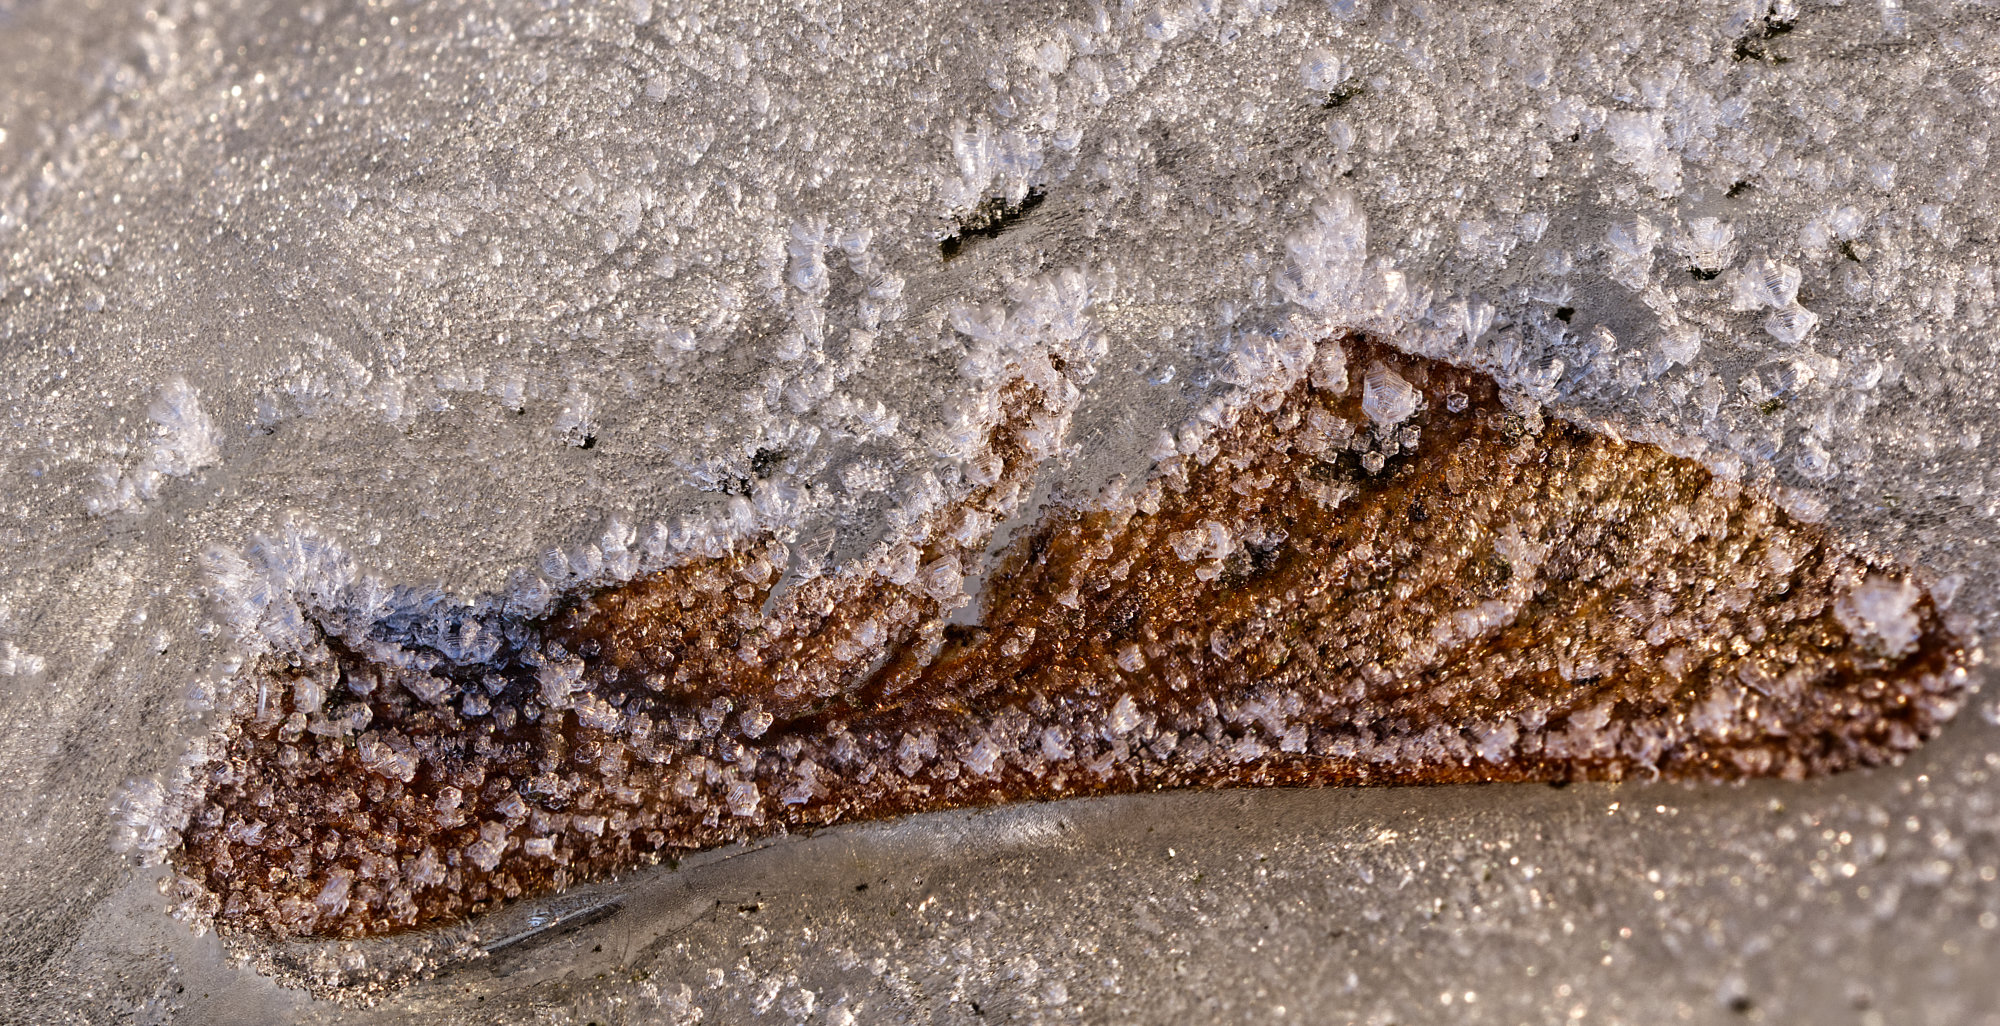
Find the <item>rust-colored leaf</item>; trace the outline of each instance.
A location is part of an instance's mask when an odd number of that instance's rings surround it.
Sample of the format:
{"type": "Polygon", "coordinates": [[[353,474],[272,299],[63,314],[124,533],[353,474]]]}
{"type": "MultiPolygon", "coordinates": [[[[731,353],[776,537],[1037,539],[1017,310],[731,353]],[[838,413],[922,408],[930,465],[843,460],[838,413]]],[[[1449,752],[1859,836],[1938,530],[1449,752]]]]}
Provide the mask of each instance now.
{"type": "Polygon", "coordinates": [[[1032,474],[1028,433],[1042,395],[1017,385],[991,445],[1001,466],[902,557],[903,573],[811,580],[772,599],[784,549],[773,542],[578,599],[495,665],[408,670],[373,665],[330,639],[315,662],[266,670],[264,710],[246,712],[177,859],[223,927],[277,934],[364,935],[421,926],[689,850],[789,829],[971,805],[1176,787],[1597,779],[1799,777],[1890,760],[1932,734],[1956,707],[1966,656],[1929,599],[1897,570],[1857,560],[1762,496],[1651,446],[1620,443],[1509,405],[1486,377],[1352,338],[1321,347],[1320,368],[1111,511],[1055,510],[1010,546],[986,583],[977,626],[947,623],[961,575],[978,573],[992,522],[1032,474]]]}

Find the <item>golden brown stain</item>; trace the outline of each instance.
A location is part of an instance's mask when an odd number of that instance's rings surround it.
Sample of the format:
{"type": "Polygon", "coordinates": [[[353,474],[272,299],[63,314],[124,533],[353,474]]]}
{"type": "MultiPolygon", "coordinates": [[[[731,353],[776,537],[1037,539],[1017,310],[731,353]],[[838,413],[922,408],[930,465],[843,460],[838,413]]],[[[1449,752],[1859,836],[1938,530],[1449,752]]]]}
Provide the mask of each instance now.
{"type": "Polygon", "coordinates": [[[1351,337],[1322,347],[1313,377],[1217,435],[1115,511],[1054,510],[1010,545],[987,581],[978,625],[947,623],[963,575],[978,574],[993,525],[1030,480],[1041,390],[1015,385],[979,485],[891,575],[811,580],[772,599],[787,554],[775,541],[575,600],[496,666],[411,671],[373,664],[331,640],[318,660],[268,670],[263,710],[242,717],[176,858],[221,927],[267,934],[361,936],[424,926],[680,853],[790,829],[973,805],[1180,787],[1597,779],[1800,777],[1891,760],[1933,734],[1956,707],[1967,656],[1928,598],[1894,570],[1849,556],[1762,496],[1651,446],[1620,443],[1509,405],[1487,377],[1351,337]]]}

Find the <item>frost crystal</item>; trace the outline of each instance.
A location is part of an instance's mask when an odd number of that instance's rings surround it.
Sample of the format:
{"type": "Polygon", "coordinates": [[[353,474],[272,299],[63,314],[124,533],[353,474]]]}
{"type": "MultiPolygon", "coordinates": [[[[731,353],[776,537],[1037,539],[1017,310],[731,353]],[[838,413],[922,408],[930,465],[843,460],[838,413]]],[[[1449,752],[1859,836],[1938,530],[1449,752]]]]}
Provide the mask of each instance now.
{"type": "Polygon", "coordinates": [[[1415,387],[1380,362],[1370,366],[1364,377],[1363,411],[1379,430],[1387,430],[1400,424],[1415,413],[1421,401],[1421,394],[1415,387]]]}
{"type": "Polygon", "coordinates": [[[148,406],[147,414],[152,426],[149,454],[123,475],[112,468],[100,468],[98,476],[99,492],[86,503],[95,516],[138,509],[141,504],[157,497],[164,477],[185,477],[219,462],[220,435],[201,403],[198,391],[185,380],[178,377],[167,382],[148,406]]]}
{"type": "Polygon", "coordinates": [[[1329,92],[1341,83],[1346,76],[1346,71],[1337,55],[1323,49],[1315,49],[1307,53],[1302,61],[1300,71],[1304,86],[1309,91],[1318,93],[1329,92]]]}
{"type": "Polygon", "coordinates": [[[198,470],[215,464],[218,460],[219,435],[200,402],[198,392],[183,379],[175,379],[167,384],[148,408],[148,417],[154,422],[153,465],[160,473],[176,477],[186,476],[198,470]]]}
{"type": "Polygon", "coordinates": [[[1106,722],[1107,730],[1114,736],[1122,736],[1130,732],[1138,725],[1139,715],[1131,695],[1123,695],[1115,702],[1106,722]]]}
{"type": "Polygon", "coordinates": [[[989,738],[983,738],[965,755],[964,764],[968,770],[977,775],[985,776],[994,773],[1002,749],[989,738]]]}
{"type": "Polygon", "coordinates": [[[1627,166],[1661,196],[1672,195],[1680,187],[1682,163],[1658,113],[1616,112],[1611,115],[1606,125],[1606,132],[1610,140],[1614,159],[1627,166]]]}
{"type": "Polygon", "coordinates": [[[1629,223],[1614,224],[1607,231],[1607,268],[1611,278],[1632,289],[1642,289],[1648,281],[1654,260],[1653,254],[1660,237],[1659,229],[1643,216],[1629,223]]]}
{"type": "Polygon", "coordinates": [[[1818,316],[1795,303],[1773,312],[1763,323],[1766,330],[1779,341],[1790,346],[1799,346],[1810,336],[1819,323],[1818,316]]]}
{"type": "Polygon", "coordinates": [[[1344,192],[1314,207],[1312,222],[1286,239],[1290,263],[1278,286],[1292,302],[1313,312],[1330,313],[1351,301],[1364,282],[1364,263],[1367,247],[1367,221],[1354,197],[1344,192]]]}
{"type": "Polygon", "coordinates": [[[1691,267],[1707,276],[1712,276],[1727,268],[1735,258],[1736,252],[1734,228],[1729,224],[1715,217],[1698,217],[1689,221],[1682,232],[1674,240],[1674,250],[1687,259],[1691,267]]]}
{"type": "Polygon", "coordinates": [[[1877,576],[1871,576],[1836,603],[1834,612],[1841,625],[1864,643],[1893,658],[1903,656],[1915,648],[1921,627],[1915,608],[1919,593],[1914,583],[1908,579],[1894,581],[1877,576]]]}
{"type": "Polygon", "coordinates": [[[314,903],[323,915],[332,916],[340,914],[347,906],[349,892],[352,882],[352,872],[343,868],[335,870],[315,898],[314,903]]]}
{"type": "Polygon", "coordinates": [[[1766,307],[1780,309],[1794,306],[1802,278],[1800,270],[1788,264],[1775,262],[1764,256],[1758,256],[1739,270],[1734,283],[1734,308],[1738,310],[1753,310],[1766,307]]]}
{"type": "Polygon", "coordinates": [[[748,818],[756,815],[761,803],[761,797],[758,786],[754,782],[740,781],[731,785],[727,794],[727,801],[730,813],[735,816],[748,818]]]}

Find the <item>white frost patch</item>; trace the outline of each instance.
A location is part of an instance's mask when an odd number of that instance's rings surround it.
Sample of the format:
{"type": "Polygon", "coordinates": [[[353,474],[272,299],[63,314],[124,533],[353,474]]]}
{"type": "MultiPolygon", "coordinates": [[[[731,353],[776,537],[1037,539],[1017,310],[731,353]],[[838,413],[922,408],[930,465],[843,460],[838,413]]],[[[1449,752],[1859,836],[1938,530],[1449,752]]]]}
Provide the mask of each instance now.
{"type": "Polygon", "coordinates": [[[148,408],[148,416],[153,425],[150,452],[123,474],[108,464],[98,470],[99,492],[86,500],[86,507],[92,515],[103,516],[116,512],[134,510],[156,497],[165,477],[184,477],[218,463],[221,435],[199,401],[199,393],[183,379],[177,378],[165,384],[148,408]]]}
{"type": "Polygon", "coordinates": [[[1028,190],[1031,180],[1041,168],[1044,160],[1044,144],[1041,138],[1016,130],[997,130],[982,118],[976,125],[958,124],[951,137],[952,165],[957,174],[945,177],[938,185],[938,199],[947,208],[970,209],[992,192],[996,183],[1011,202],[1019,202],[1028,190]]]}
{"type": "Polygon", "coordinates": [[[187,824],[188,814],[184,799],[155,779],[148,777],[127,782],[112,804],[112,818],[118,829],[113,845],[117,850],[141,853],[151,862],[159,853],[179,843],[181,829],[187,824]]]}
{"type": "Polygon", "coordinates": [[[165,385],[148,409],[148,415],[155,425],[152,460],[159,472],[168,476],[182,477],[219,462],[220,435],[200,404],[198,392],[183,379],[175,379],[165,385]]]}
{"type": "Polygon", "coordinates": [[[1363,282],[1367,249],[1367,219],[1358,202],[1349,194],[1341,193],[1314,207],[1314,223],[1288,237],[1285,244],[1290,264],[1278,280],[1278,288],[1285,299],[1315,313],[1333,313],[1349,303],[1363,282]]]}
{"type": "Polygon", "coordinates": [[[1678,191],[1681,179],[1682,163],[1659,113],[1620,112],[1611,116],[1606,123],[1606,133],[1612,145],[1612,156],[1643,178],[1661,196],[1671,195],[1678,191]]]}
{"type": "Polygon", "coordinates": [[[0,643],[0,676],[31,677],[45,670],[46,662],[43,657],[19,649],[11,642],[0,643]]]}
{"type": "Polygon", "coordinates": [[[322,612],[342,607],[358,620],[371,620],[383,611],[385,590],[354,587],[357,583],[354,565],[342,546],[310,529],[288,528],[274,536],[256,535],[246,552],[214,544],[200,558],[216,615],[240,637],[258,637],[280,650],[296,650],[308,644],[313,636],[306,623],[305,608],[322,612]]]}
{"type": "Polygon", "coordinates": [[[1834,615],[1844,628],[1864,646],[1892,657],[1900,657],[1915,649],[1921,630],[1921,624],[1915,608],[1919,593],[1914,583],[1908,580],[1896,581],[1871,575],[1866,581],[1835,603],[1834,615]]]}

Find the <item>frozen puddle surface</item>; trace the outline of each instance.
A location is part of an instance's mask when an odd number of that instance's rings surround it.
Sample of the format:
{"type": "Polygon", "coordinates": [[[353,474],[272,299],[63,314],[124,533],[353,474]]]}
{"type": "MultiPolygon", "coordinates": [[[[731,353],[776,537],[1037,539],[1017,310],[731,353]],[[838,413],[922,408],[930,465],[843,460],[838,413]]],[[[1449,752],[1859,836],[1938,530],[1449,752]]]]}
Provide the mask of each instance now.
{"type": "Polygon", "coordinates": [[[467,0],[456,5],[0,0],[0,791],[0,1020],[274,1021],[286,1016],[200,1003],[220,982],[362,999],[386,986],[428,1023],[533,1020],[547,1004],[580,1021],[1350,1020],[1581,1021],[1973,1021],[1999,1005],[2000,839],[1991,810],[2000,709],[1956,675],[2000,615],[1996,182],[2000,35],[1982,3],[1659,0],[1638,21],[1603,4],[1398,0],[707,4],[685,0],[467,0]],[[864,875],[812,859],[965,820],[1055,822],[1087,823],[1007,849],[883,854],[864,875]],[[1604,787],[1248,788],[1231,785],[1616,778],[1604,787]],[[513,982],[588,966],[509,1007],[452,959],[489,957],[513,982]],[[668,906],[727,876],[711,916],[668,906]]]}

